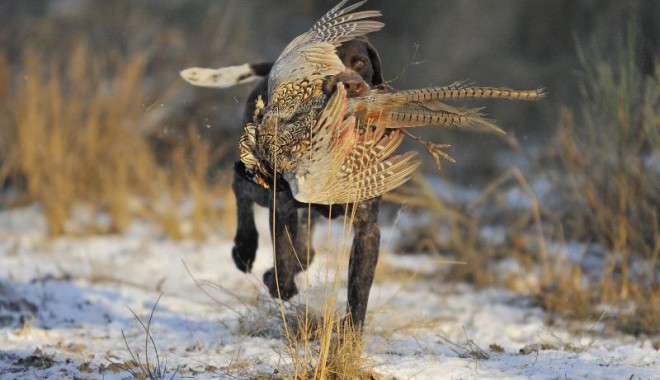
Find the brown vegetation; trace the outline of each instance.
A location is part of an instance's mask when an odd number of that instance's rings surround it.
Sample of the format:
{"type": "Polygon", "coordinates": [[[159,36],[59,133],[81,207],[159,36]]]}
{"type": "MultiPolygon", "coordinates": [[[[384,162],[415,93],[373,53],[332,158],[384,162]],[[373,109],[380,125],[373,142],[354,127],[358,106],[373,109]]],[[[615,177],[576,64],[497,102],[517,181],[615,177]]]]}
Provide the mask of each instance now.
{"type": "Polygon", "coordinates": [[[627,41],[622,41],[616,54],[607,58],[597,52],[580,51],[583,69],[580,85],[582,102],[574,108],[565,107],[561,111],[555,136],[543,154],[531,163],[536,173],[524,175],[519,169],[512,169],[485,187],[478,198],[467,204],[446,202],[438,198],[433,188],[422,180],[387,197],[391,200],[422,207],[433,215],[433,223],[405,234],[409,237],[399,249],[408,252],[423,251],[441,253],[453,260],[467,263],[453,268],[447,277],[479,285],[502,284],[522,293],[535,296],[546,309],[580,319],[601,320],[604,305],[612,306],[617,310],[609,315],[614,327],[634,334],[659,332],[656,319],[660,309],[660,224],[659,220],[660,182],[658,159],[660,151],[660,64],[657,60],[654,75],[645,75],[640,70],[636,30],[631,26],[627,41]],[[541,202],[527,180],[549,181],[541,202]],[[496,270],[503,259],[513,259],[520,269],[509,273],[496,270]],[[483,230],[497,226],[505,237],[494,241],[483,230]],[[526,199],[527,206],[517,207],[506,198],[513,194],[526,199]],[[537,281],[526,281],[526,273],[540,269],[537,281]],[[596,257],[603,268],[589,267],[583,262],[596,257]],[[571,243],[583,246],[575,258],[569,253],[571,243]]]}
{"type": "Polygon", "coordinates": [[[18,78],[15,86],[3,96],[4,111],[0,131],[0,163],[0,183],[10,179],[21,195],[11,203],[39,202],[43,207],[51,235],[118,232],[126,228],[132,217],[145,217],[161,225],[170,236],[178,238],[191,234],[200,238],[204,236],[206,221],[216,218],[213,187],[206,181],[209,162],[224,154],[222,149],[211,150],[209,142],[202,140],[190,125],[187,134],[170,149],[165,165],[158,164],[148,135],[143,129],[148,113],[143,87],[147,57],[141,53],[127,57],[100,57],[91,53],[86,43],[81,41],[67,54],[51,56],[30,48],[25,51],[20,69],[13,73],[0,59],[3,82],[9,83],[9,78],[18,78]],[[193,203],[192,211],[184,214],[178,208],[184,196],[189,194],[193,203]],[[72,225],[71,213],[82,208],[85,214],[84,225],[72,225]],[[102,224],[97,218],[100,213],[107,213],[111,222],[102,224]],[[187,232],[182,225],[191,222],[187,232]]]}

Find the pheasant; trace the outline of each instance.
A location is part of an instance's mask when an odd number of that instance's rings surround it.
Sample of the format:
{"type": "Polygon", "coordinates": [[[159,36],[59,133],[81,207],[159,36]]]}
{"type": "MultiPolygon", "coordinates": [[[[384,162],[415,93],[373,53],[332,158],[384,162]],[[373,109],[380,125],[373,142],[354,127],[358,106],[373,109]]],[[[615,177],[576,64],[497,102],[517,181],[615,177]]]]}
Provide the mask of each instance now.
{"type": "MultiPolygon", "coordinates": [[[[405,137],[411,135],[406,128],[428,125],[443,126],[460,126],[481,125],[501,131],[497,126],[483,117],[478,109],[464,109],[447,105],[442,101],[477,98],[498,98],[522,100],[536,100],[544,95],[542,89],[518,91],[505,88],[473,87],[458,82],[448,86],[390,92],[381,88],[371,88],[365,83],[356,83],[355,75],[343,65],[335,50],[341,43],[380,30],[385,24],[371,19],[382,14],[378,11],[354,11],[367,0],[346,6],[347,0],[343,0],[329,11],[306,32],[293,40],[280,55],[269,74],[269,103],[257,102],[253,123],[248,123],[240,140],[241,160],[256,182],[267,188],[277,185],[278,181],[286,180],[295,199],[301,202],[320,204],[353,203],[376,197],[405,183],[419,166],[415,151],[394,154],[405,137]]],[[[449,157],[440,150],[444,146],[417,139],[436,157],[449,157]]]]}

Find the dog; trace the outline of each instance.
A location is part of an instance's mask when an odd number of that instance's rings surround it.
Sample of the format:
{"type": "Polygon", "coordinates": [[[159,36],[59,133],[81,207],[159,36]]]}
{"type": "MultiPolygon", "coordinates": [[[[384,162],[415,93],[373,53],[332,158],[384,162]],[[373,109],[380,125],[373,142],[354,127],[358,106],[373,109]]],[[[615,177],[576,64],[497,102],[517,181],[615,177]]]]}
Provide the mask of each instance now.
{"type": "MultiPolygon", "coordinates": [[[[232,257],[237,269],[247,273],[251,271],[258,246],[258,234],[255,223],[253,204],[269,208],[271,235],[275,252],[275,266],[263,274],[263,281],[272,297],[287,300],[298,293],[294,278],[296,274],[307,269],[314,256],[314,250],[311,244],[311,228],[319,215],[336,217],[342,215],[352,215],[354,237],[349,262],[347,319],[354,328],[361,332],[364,324],[369,294],[377,264],[380,245],[380,232],[377,222],[381,199],[377,197],[357,204],[327,206],[303,203],[295,200],[286,182],[280,181],[276,189],[266,189],[257,184],[248,176],[240,160],[234,164],[232,188],[236,197],[237,211],[237,227],[232,250],[232,257]]],[[[274,63],[268,62],[225,67],[220,69],[191,68],[180,72],[183,78],[194,85],[207,87],[224,88],[238,84],[259,80],[257,84],[248,96],[243,115],[243,125],[253,121],[255,108],[259,99],[267,104],[268,84],[268,75],[274,63]]],[[[348,78],[332,78],[345,83],[349,96],[361,94],[363,84],[373,87],[384,86],[381,61],[378,52],[365,36],[343,43],[337,50],[337,54],[346,67],[356,73],[359,80],[348,78]]],[[[335,87],[330,82],[328,88],[335,87]]]]}

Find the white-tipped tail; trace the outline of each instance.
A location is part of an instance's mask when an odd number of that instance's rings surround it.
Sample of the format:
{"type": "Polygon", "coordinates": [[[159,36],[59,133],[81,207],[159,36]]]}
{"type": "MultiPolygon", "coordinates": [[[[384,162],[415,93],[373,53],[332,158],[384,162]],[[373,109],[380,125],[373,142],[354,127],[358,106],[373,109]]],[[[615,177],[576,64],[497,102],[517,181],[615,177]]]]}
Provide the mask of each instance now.
{"type": "Polygon", "coordinates": [[[250,64],[246,64],[229,66],[216,69],[195,67],[185,69],[180,72],[181,77],[189,83],[195,86],[217,88],[227,88],[239,84],[251,82],[263,78],[254,72],[250,64]]]}

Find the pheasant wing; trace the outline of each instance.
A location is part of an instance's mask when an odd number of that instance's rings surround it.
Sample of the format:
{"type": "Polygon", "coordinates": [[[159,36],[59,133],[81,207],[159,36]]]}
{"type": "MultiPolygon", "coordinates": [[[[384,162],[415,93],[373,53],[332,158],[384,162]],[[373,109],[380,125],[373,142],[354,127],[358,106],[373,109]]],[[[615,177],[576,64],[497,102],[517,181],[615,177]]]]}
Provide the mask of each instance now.
{"type": "Polygon", "coordinates": [[[311,149],[302,156],[295,171],[284,175],[291,188],[293,195],[298,201],[321,204],[329,204],[358,202],[378,196],[399,186],[409,179],[419,163],[413,160],[415,152],[391,156],[404,139],[397,130],[387,131],[385,125],[360,129],[354,116],[345,117],[348,106],[344,84],[339,83],[335,92],[323,110],[311,133],[311,149]]]}
{"type": "Polygon", "coordinates": [[[305,33],[295,38],[284,50],[276,61],[269,75],[269,97],[272,97],[277,88],[286,83],[299,82],[306,80],[312,81],[342,72],[346,68],[336,54],[336,48],[342,43],[381,29],[385,25],[380,22],[367,19],[381,15],[380,11],[365,11],[351,12],[362,5],[365,0],[345,7],[347,0],[343,0],[330,10],[305,33]]]}

